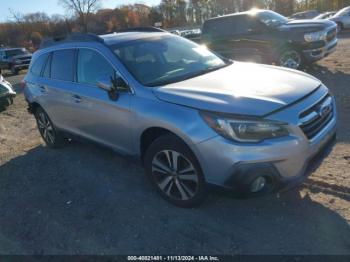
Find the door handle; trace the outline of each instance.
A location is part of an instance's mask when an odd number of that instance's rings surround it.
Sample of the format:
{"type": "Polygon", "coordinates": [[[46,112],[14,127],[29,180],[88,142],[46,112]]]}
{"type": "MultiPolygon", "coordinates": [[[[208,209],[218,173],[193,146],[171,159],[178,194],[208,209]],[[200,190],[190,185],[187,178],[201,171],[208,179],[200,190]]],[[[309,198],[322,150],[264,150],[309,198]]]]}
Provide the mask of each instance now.
{"type": "Polygon", "coordinates": [[[45,86],[39,86],[40,92],[42,93],[46,93],[46,91],[47,91],[45,86]]]}
{"type": "Polygon", "coordinates": [[[80,103],[82,100],[82,98],[78,95],[72,95],[73,98],[76,103],[80,103]]]}

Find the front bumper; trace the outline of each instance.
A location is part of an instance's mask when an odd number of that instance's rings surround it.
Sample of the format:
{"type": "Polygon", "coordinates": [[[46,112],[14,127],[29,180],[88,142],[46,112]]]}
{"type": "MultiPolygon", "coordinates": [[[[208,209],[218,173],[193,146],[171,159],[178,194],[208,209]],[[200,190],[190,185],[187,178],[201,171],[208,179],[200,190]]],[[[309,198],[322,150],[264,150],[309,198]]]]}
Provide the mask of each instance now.
{"type": "Polygon", "coordinates": [[[323,47],[314,49],[306,50],[303,51],[304,58],[309,62],[314,62],[319,60],[323,58],[336,51],[337,42],[338,42],[337,38],[335,38],[335,39],[328,43],[323,47]]]}
{"type": "Polygon", "coordinates": [[[311,140],[307,139],[299,127],[294,125],[291,127],[294,131],[291,135],[286,137],[267,140],[257,144],[240,144],[229,141],[219,136],[195,145],[193,149],[200,163],[207,182],[212,185],[223,187],[230,190],[245,192],[251,183],[257,176],[269,176],[276,187],[283,187],[300,182],[309,172],[311,166],[314,166],[315,158],[320,159],[320,155],[324,157],[325,148],[331,148],[332,143],[336,134],[336,110],[334,102],[334,115],[330,122],[320,131],[316,137],[311,140]]]}

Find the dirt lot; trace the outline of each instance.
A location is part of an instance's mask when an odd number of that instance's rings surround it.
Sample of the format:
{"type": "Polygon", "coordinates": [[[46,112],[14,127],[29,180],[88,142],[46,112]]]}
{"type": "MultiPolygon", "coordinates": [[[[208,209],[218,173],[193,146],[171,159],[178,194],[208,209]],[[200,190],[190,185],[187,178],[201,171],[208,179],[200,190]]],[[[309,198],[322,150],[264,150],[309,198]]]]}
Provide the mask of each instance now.
{"type": "MultiPolygon", "coordinates": [[[[202,207],[195,209],[180,209],[166,203],[153,191],[140,166],[105,149],[91,144],[74,142],[59,151],[46,148],[39,136],[33,117],[27,113],[23,95],[19,94],[14,105],[0,115],[0,254],[9,254],[182,254],[186,253],[205,254],[350,254],[350,61],[350,33],[342,36],[337,52],[317,64],[308,72],[322,79],[336,96],[339,113],[338,143],[319,169],[315,172],[299,188],[281,194],[252,199],[236,199],[213,193],[202,207]]],[[[14,84],[18,83],[22,76],[6,78],[14,84]]]]}

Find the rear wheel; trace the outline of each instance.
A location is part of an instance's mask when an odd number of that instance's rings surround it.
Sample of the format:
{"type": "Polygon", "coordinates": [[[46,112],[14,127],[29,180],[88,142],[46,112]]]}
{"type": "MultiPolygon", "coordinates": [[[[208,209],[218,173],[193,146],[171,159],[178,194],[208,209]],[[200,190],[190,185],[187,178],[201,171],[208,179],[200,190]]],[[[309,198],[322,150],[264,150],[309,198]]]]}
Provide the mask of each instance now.
{"type": "Polygon", "coordinates": [[[61,134],[54,126],[52,122],[46,112],[40,107],[38,107],[35,112],[35,116],[38,128],[41,135],[46,145],[52,148],[57,148],[62,146],[64,140],[61,134]]]}
{"type": "Polygon", "coordinates": [[[291,49],[286,49],[282,51],[279,56],[278,63],[280,66],[289,68],[294,69],[298,69],[302,66],[303,62],[303,60],[301,54],[297,50],[291,49]]]}
{"type": "Polygon", "coordinates": [[[196,158],[192,152],[182,140],[172,135],[166,135],[157,139],[152,143],[147,151],[144,159],[146,171],[153,185],[163,198],[172,204],[183,207],[192,207],[201,204],[204,200],[207,194],[205,181],[200,167],[196,158]]]}

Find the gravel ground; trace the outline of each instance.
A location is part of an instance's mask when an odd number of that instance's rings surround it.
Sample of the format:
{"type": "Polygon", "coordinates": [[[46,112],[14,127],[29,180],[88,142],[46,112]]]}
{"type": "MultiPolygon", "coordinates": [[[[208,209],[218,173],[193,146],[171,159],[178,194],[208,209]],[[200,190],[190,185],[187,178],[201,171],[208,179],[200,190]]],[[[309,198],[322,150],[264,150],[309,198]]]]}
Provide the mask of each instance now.
{"type": "MultiPolygon", "coordinates": [[[[181,209],[167,204],[152,189],[139,165],[110,151],[88,143],[74,142],[59,150],[47,149],[40,138],[33,117],[26,112],[26,106],[22,93],[16,97],[15,102],[8,110],[0,113],[0,254],[188,254],[350,254],[350,120],[350,34],[342,36],[337,51],[307,71],[323,80],[337,98],[339,117],[338,142],[320,167],[300,187],[284,193],[251,199],[237,199],[213,193],[202,207],[195,209],[181,209]]],[[[23,76],[7,77],[13,84],[17,84],[23,76]]]]}

